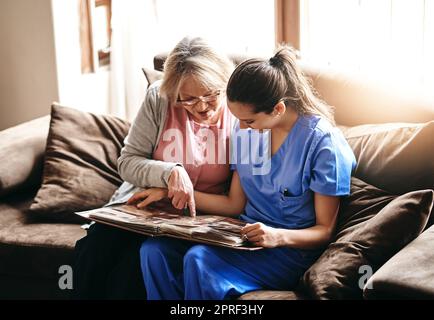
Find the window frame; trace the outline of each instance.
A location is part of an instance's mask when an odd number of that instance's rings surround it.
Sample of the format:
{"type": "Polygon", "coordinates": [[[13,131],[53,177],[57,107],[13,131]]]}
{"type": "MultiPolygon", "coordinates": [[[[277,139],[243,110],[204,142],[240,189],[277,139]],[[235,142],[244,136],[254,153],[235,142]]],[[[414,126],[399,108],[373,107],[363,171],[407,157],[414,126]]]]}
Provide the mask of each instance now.
{"type": "Polygon", "coordinates": [[[277,46],[283,43],[289,44],[297,50],[300,50],[300,0],[275,0],[275,42],[277,46]]]}
{"type": "Polygon", "coordinates": [[[101,67],[109,65],[110,61],[111,23],[111,7],[112,9],[111,0],[80,0],[79,4],[80,30],[81,64],[81,73],[94,73],[101,67]],[[107,6],[107,33],[109,41],[109,45],[106,50],[100,49],[96,50],[93,37],[94,33],[93,20],[95,8],[99,6],[107,6]]]}

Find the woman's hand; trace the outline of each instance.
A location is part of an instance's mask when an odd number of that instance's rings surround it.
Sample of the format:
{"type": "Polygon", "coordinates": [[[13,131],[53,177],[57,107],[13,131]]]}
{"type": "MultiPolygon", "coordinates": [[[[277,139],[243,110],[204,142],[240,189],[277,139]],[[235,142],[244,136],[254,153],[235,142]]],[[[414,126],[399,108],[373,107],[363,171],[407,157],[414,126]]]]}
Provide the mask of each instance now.
{"type": "Polygon", "coordinates": [[[180,166],[175,166],[171,172],[168,182],[168,197],[172,199],[172,204],[175,208],[179,209],[183,209],[189,206],[191,216],[194,217],[196,216],[196,212],[194,196],[194,189],[192,183],[188,174],[184,168],[180,166]]]}
{"type": "Polygon", "coordinates": [[[256,246],[259,246],[268,248],[272,248],[276,247],[281,246],[281,235],[280,230],[275,228],[270,227],[258,222],[253,224],[246,224],[246,226],[241,229],[241,235],[247,240],[256,246]]]}
{"type": "Polygon", "coordinates": [[[128,206],[136,203],[139,202],[136,206],[136,207],[141,208],[143,208],[154,202],[161,200],[168,197],[168,190],[165,188],[151,188],[138,192],[136,192],[127,202],[128,206]]]}

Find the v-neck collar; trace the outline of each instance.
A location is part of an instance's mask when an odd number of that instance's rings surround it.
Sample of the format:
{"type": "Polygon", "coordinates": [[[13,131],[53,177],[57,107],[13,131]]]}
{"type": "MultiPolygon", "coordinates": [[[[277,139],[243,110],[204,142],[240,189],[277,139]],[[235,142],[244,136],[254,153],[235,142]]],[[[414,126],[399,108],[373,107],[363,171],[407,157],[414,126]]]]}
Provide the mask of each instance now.
{"type": "MultiPolygon", "coordinates": [[[[287,134],[284,140],[277,150],[274,154],[273,153],[272,155],[270,150],[271,160],[272,160],[279,154],[285,149],[285,146],[289,140],[292,135],[293,135],[296,128],[302,117],[303,116],[299,114],[297,118],[289,132],[287,134]]],[[[270,136],[269,140],[270,148],[271,150],[271,142],[272,144],[271,137],[272,133],[270,130],[270,136]]]]}

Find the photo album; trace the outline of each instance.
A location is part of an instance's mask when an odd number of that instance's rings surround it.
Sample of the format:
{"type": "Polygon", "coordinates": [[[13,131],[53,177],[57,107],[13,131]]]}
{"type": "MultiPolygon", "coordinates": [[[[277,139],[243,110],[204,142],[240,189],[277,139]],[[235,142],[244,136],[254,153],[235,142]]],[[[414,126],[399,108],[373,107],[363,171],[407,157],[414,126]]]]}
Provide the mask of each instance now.
{"type": "Polygon", "coordinates": [[[233,218],[214,215],[198,215],[194,217],[182,215],[180,210],[160,208],[157,206],[139,209],[133,205],[120,204],[75,213],[80,216],[101,223],[150,236],[165,236],[188,240],[195,242],[227,247],[244,250],[256,250],[262,248],[254,246],[241,236],[240,231],[246,224],[246,222],[233,218]]]}

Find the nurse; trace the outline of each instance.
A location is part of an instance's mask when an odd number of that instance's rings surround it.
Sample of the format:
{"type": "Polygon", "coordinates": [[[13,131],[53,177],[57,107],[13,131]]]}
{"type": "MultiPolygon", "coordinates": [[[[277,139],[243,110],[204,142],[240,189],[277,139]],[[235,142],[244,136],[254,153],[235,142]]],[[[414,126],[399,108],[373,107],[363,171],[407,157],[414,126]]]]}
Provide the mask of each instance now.
{"type": "Polygon", "coordinates": [[[228,216],[238,216],[249,223],[242,229],[242,235],[253,244],[265,248],[257,251],[245,251],[205,245],[165,238],[147,239],[141,246],[141,267],[149,299],[226,299],[236,297],[250,291],[262,289],[289,290],[295,287],[299,279],[318,257],[333,235],[341,197],[349,194],[351,173],[356,164],[354,155],[340,132],[334,125],[333,117],[329,107],[315,96],[297,64],[292,50],[288,47],[283,47],[269,60],[255,59],[247,60],[236,68],[229,81],[226,94],[230,111],[240,120],[233,133],[232,165],[233,177],[228,195],[217,195],[195,192],[196,207],[202,212],[228,216]],[[260,155],[269,154],[261,164],[254,160],[260,155]],[[253,137],[259,135],[263,138],[253,142],[253,137]],[[258,130],[243,130],[249,128],[258,130]]]}

